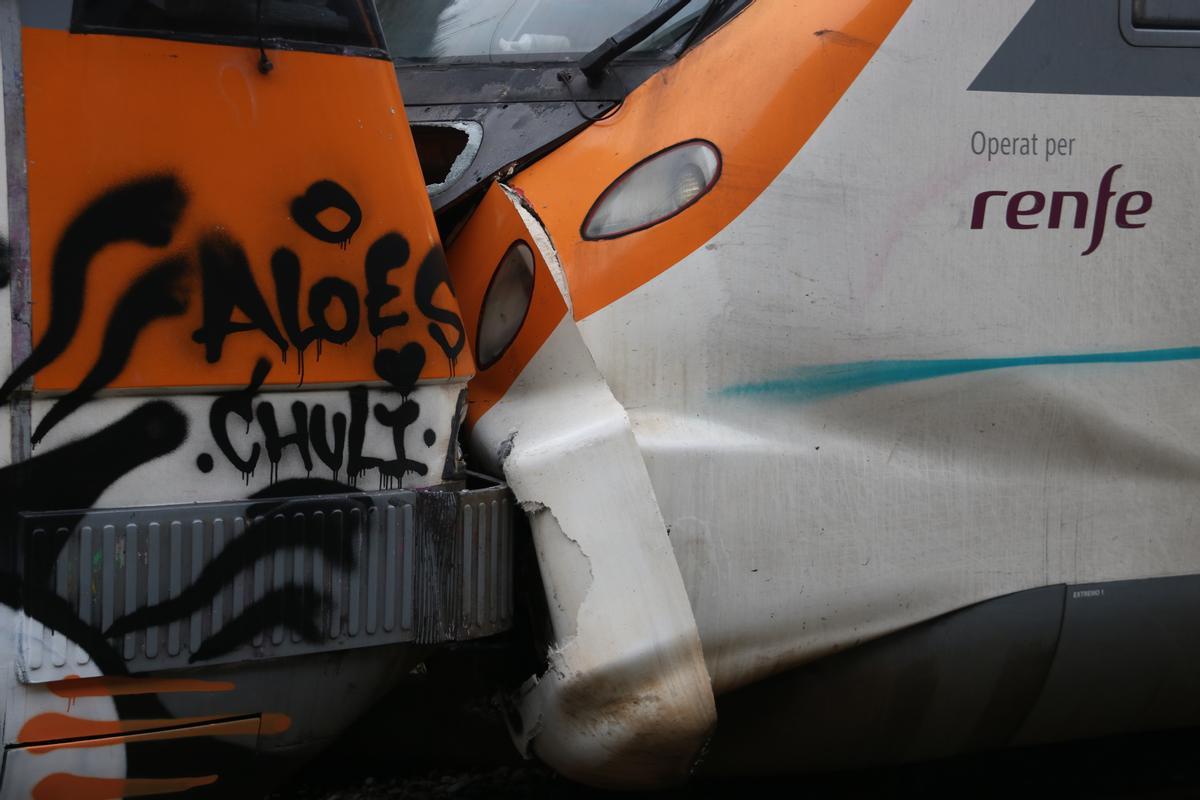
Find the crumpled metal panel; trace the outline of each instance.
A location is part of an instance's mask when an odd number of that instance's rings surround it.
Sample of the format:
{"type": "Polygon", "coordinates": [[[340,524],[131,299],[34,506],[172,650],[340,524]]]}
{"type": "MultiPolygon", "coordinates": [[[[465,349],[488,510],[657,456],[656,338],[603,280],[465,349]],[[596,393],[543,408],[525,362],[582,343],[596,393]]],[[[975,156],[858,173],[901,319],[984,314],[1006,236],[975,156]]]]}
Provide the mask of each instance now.
{"type": "MultiPolygon", "coordinates": [[[[511,623],[511,500],[504,486],[469,491],[390,491],[217,503],[23,515],[19,540],[25,606],[31,608],[60,600],[120,653],[131,673],[408,642],[426,644],[484,636],[505,630],[511,623]]],[[[24,682],[54,680],[66,668],[91,661],[85,646],[31,620],[18,635],[18,668],[24,682]]],[[[54,614],[34,613],[31,617],[54,619],[54,614]]]]}

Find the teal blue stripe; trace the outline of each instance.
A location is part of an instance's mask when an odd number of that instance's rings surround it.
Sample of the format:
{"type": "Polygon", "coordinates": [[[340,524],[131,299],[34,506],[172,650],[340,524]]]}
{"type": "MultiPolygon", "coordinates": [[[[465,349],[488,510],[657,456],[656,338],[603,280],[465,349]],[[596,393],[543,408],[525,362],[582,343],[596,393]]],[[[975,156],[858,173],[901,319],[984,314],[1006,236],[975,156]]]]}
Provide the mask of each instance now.
{"type": "Polygon", "coordinates": [[[812,366],[797,369],[787,377],[766,381],[733,385],[719,392],[724,396],[772,396],[798,401],[805,401],[858,392],[878,387],[980,371],[1018,367],[1055,365],[1144,363],[1192,360],[1200,360],[1200,346],[1148,350],[1066,355],[1054,355],[996,358],[930,360],[883,360],[812,366]]]}

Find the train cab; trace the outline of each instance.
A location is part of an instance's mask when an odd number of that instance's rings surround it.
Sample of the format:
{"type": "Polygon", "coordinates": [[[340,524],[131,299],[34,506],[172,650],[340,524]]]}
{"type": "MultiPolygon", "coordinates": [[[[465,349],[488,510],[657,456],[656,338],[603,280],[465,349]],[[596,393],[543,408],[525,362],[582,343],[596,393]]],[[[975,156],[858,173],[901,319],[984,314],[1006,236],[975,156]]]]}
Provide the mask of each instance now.
{"type": "Polygon", "coordinates": [[[436,646],[501,631],[507,625],[509,502],[503,487],[469,481],[457,442],[473,363],[394,73],[372,4],[358,0],[198,2],[191,0],[7,0],[0,5],[5,165],[0,218],[4,260],[0,286],[0,512],[2,516],[0,696],[4,750],[0,795],[6,798],[230,797],[259,795],[332,740],[436,646]]]}

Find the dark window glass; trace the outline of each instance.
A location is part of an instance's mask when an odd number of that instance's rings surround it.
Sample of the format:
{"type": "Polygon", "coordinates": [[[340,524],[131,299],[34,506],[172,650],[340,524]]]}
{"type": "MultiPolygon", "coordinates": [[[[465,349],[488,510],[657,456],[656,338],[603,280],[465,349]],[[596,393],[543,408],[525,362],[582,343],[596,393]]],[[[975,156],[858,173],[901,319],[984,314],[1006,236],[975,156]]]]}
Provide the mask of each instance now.
{"type": "Polygon", "coordinates": [[[1138,27],[1165,29],[1200,29],[1200,0],[1133,0],[1133,24],[1138,27]]]}
{"type": "Polygon", "coordinates": [[[307,43],[375,48],[381,47],[370,13],[362,0],[76,0],[75,26],[85,29],[116,29],[156,35],[192,37],[199,36],[277,39],[307,43]]]}
{"type": "MultiPolygon", "coordinates": [[[[569,60],[584,54],[644,15],[663,6],[667,0],[375,0],[392,57],[415,61],[450,59],[481,62],[503,62],[529,60],[569,60]]],[[[661,55],[691,32],[712,0],[693,0],[661,28],[632,50],[634,54],[661,55]]]]}

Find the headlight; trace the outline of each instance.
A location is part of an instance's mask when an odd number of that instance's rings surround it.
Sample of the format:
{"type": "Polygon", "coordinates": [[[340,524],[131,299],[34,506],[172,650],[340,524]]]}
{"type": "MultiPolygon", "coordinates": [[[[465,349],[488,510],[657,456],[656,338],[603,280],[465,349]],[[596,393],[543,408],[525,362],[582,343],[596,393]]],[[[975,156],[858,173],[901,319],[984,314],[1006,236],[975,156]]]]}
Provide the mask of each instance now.
{"type": "Polygon", "coordinates": [[[534,257],[529,245],[522,241],[517,241],[510,246],[496,268],[484,296],[480,313],[476,346],[478,369],[486,369],[496,362],[510,345],[521,328],[530,307],[534,283],[535,265],[534,257]]]}
{"type": "Polygon", "coordinates": [[[627,171],[605,190],[589,212],[582,226],[582,237],[587,240],[614,238],[650,227],[674,216],[696,202],[711,189],[719,177],[721,169],[721,155],[714,145],[704,140],[693,140],[673,146],[647,158],[627,171]]]}

